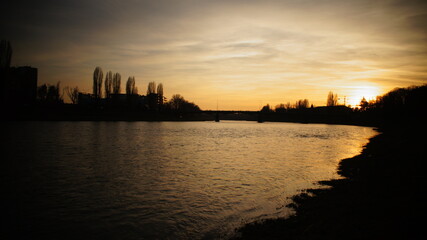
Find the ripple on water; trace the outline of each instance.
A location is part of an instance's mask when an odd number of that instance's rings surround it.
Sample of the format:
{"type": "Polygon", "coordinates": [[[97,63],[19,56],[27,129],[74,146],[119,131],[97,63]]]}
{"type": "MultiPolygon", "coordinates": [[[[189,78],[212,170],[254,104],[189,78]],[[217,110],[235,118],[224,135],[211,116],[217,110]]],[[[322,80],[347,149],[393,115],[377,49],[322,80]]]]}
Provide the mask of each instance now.
{"type": "Polygon", "coordinates": [[[24,122],[19,124],[14,123],[7,127],[4,156],[10,156],[5,164],[9,172],[4,174],[5,183],[15,187],[10,199],[18,199],[13,208],[23,230],[35,234],[55,234],[60,231],[73,238],[93,236],[115,239],[136,238],[171,239],[216,238],[227,235],[240,225],[253,220],[288,215],[291,211],[285,207],[289,202],[289,198],[301,189],[314,187],[316,181],[338,177],[335,171],[339,160],[358,154],[368,138],[376,134],[372,128],[347,126],[312,124],[230,122],[213,123],[207,122],[161,122],[155,123],[137,122],[24,122]]]}

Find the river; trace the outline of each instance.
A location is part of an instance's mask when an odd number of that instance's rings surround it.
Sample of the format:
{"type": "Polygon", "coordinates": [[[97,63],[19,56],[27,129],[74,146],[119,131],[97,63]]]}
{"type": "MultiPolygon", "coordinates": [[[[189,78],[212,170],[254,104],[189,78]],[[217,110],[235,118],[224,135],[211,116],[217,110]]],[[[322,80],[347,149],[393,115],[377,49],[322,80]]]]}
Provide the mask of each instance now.
{"type": "Polygon", "coordinates": [[[290,201],[290,197],[302,189],[317,187],[316,181],[337,178],[336,168],[341,159],[351,157],[361,152],[363,146],[376,132],[373,128],[341,125],[223,121],[218,123],[211,122],[3,122],[2,182],[7,186],[4,191],[7,197],[2,200],[10,232],[27,239],[207,239],[227,238],[238,227],[245,223],[266,218],[287,216],[292,213],[286,206],[290,201]]]}

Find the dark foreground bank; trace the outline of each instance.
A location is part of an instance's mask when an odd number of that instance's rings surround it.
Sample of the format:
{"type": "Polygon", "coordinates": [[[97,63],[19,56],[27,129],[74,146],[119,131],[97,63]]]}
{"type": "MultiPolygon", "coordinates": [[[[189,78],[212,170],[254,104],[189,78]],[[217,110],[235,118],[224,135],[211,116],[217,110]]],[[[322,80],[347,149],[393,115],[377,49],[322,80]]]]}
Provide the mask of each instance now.
{"type": "Polygon", "coordinates": [[[249,224],[238,230],[236,238],[241,239],[426,239],[427,233],[425,229],[426,219],[427,187],[426,168],[427,164],[426,127],[422,126],[383,128],[378,136],[371,139],[361,154],[352,158],[343,160],[339,165],[338,172],[346,178],[321,182],[320,184],[330,186],[328,189],[313,189],[307,190],[293,198],[294,203],[289,206],[296,210],[296,215],[286,219],[275,219],[249,224]]]}

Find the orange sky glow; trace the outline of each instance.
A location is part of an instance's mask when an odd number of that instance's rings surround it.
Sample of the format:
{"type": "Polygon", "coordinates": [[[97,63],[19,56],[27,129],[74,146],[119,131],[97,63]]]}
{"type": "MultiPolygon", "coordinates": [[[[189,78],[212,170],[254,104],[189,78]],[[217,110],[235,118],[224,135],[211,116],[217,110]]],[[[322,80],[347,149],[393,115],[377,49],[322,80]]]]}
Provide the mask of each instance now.
{"type": "Polygon", "coordinates": [[[106,71],[120,72],[122,76],[122,91],[124,91],[124,81],[130,76],[135,76],[136,84],[141,93],[145,93],[149,81],[163,83],[166,98],[177,92],[204,109],[216,109],[217,103],[222,110],[258,110],[265,104],[293,103],[299,99],[307,99],[316,106],[325,106],[328,92],[338,93],[339,103],[356,106],[363,96],[368,100],[395,88],[427,83],[426,71],[427,61],[427,4],[421,1],[348,1],[328,0],[314,1],[277,0],[255,1],[189,1],[107,1],[43,1],[35,3],[7,3],[8,14],[1,17],[2,38],[11,41],[13,49],[12,65],[30,65],[39,69],[39,84],[46,83],[53,84],[60,80],[62,86],[78,86],[82,92],[91,92],[93,71],[97,65],[106,71]]]}

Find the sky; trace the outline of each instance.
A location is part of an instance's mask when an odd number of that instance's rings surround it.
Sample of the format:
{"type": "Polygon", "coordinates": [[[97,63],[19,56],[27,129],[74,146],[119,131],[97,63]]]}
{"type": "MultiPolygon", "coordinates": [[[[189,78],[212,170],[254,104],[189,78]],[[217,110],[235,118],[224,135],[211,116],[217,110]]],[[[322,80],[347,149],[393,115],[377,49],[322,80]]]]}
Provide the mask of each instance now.
{"type": "Polygon", "coordinates": [[[163,83],[166,98],[178,93],[206,110],[219,108],[223,110],[258,110],[267,103],[273,106],[280,103],[294,102],[300,99],[307,99],[316,106],[325,105],[328,92],[332,91],[338,95],[340,103],[356,105],[362,97],[371,99],[395,88],[427,84],[427,0],[362,0],[356,1],[338,0],[168,0],[139,1],[135,0],[88,0],[34,1],[6,0],[0,19],[0,38],[11,41],[13,51],[12,66],[30,66],[38,68],[38,84],[61,82],[61,86],[79,87],[80,91],[91,93],[94,67],[100,66],[104,72],[111,71],[120,73],[122,77],[122,92],[128,76],[134,76],[140,94],[145,94],[149,82],[163,83]]]}

